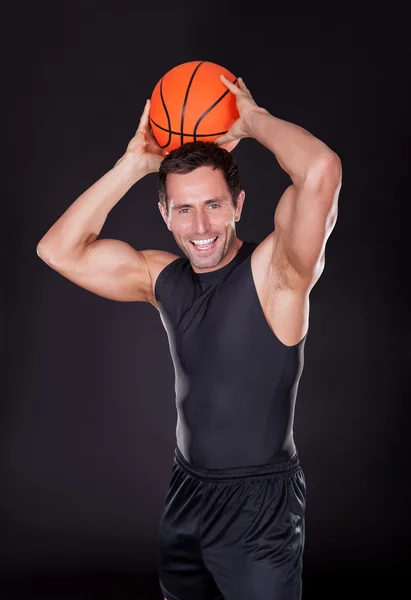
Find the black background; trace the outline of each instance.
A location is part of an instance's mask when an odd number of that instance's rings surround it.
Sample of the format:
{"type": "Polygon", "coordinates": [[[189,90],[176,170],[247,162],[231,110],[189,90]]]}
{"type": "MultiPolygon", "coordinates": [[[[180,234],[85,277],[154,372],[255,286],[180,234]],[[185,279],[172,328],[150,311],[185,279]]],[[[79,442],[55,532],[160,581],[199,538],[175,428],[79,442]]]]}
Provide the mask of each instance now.
{"type": "MultiPolygon", "coordinates": [[[[409,16],[393,5],[365,14],[336,5],[319,8],[252,2],[243,6],[218,2],[86,2],[16,4],[7,9],[5,68],[2,75],[6,93],[6,167],[3,171],[2,225],[4,278],[5,390],[0,409],[1,598],[100,598],[160,598],[155,563],[155,539],[170,475],[175,439],[174,373],[166,336],[156,310],[149,304],[112,302],[78,287],[48,267],[36,254],[37,242],[70,204],[120,159],[136,128],[145,102],[158,80],[173,66],[191,60],[210,60],[243,77],[257,103],[278,117],[299,124],[328,144],[342,159],[343,177],[337,224],[327,244],[326,269],[311,294],[310,326],[297,402],[294,433],[307,482],[307,520],[303,598],[370,597],[377,589],[390,598],[409,567],[410,506],[409,443],[409,250],[410,78],[409,16]]],[[[247,196],[237,234],[240,239],[259,242],[271,232],[276,203],[290,180],[268,149],[247,138],[234,150],[247,196]]],[[[100,236],[125,240],[137,249],[157,248],[181,254],[157,209],[156,174],[151,174],[134,186],[110,213],[100,236]]]]}

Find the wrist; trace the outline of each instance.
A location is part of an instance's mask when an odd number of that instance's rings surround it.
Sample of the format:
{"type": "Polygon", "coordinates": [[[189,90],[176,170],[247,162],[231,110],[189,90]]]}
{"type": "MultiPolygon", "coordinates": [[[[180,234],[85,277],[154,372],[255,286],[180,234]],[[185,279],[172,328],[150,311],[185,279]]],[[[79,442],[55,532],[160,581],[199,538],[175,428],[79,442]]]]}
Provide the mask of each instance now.
{"type": "Polygon", "coordinates": [[[246,132],[248,137],[255,137],[253,130],[254,124],[261,119],[261,115],[269,115],[270,113],[265,109],[258,106],[250,109],[244,116],[243,124],[244,122],[244,128],[246,132]]]}
{"type": "Polygon", "coordinates": [[[143,177],[147,174],[147,170],[143,166],[140,160],[137,156],[130,152],[126,152],[116,163],[113,168],[121,172],[126,177],[130,178],[134,183],[143,177]]]}

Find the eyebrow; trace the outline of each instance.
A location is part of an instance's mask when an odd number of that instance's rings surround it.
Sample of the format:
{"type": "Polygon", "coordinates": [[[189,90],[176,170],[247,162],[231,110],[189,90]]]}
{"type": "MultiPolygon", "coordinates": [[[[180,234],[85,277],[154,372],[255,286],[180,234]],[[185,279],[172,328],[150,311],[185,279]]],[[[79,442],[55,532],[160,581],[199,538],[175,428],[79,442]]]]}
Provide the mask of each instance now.
{"type": "MultiPolygon", "coordinates": [[[[203,201],[203,205],[206,205],[211,204],[217,202],[224,202],[226,198],[217,197],[216,198],[210,199],[203,201]]],[[[184,208],[190,208],[194,206],[194,205],[187,203],[183,203],[185,204],[176,204],[171,206],[172,210],[176,210],[184,208]]]]}

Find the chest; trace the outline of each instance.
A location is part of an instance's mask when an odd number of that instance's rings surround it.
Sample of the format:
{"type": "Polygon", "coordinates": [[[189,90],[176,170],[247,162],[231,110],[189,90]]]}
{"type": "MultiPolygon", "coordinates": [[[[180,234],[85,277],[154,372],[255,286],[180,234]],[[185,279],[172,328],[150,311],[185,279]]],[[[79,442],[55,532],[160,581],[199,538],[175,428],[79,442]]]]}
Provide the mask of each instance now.
{"type": "Polygon", "coordinates": [[[235,272],[228,281],[222,281],[220,285],[200,289],[192,287],[192,293],[185,296],[180,295],[178,302],[168,304],[165,322],[169,335],[170,347],[174,357],[186,371],[190,371],[194,368],[204,370],[210,369],[210,373],[218,372],[218,364],[232,372],[243,367],[245,362],[255,358],[260,362],[273,361],[273,355],[278,349],[278,343],[264,316],[252,277],[250,268],[235,272]]]}

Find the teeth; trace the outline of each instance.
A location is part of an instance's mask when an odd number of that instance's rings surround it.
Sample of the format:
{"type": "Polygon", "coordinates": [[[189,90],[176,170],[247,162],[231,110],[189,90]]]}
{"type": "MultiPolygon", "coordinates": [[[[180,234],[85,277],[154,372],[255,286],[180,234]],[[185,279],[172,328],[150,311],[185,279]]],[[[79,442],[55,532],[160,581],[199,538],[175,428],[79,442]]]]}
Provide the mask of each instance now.
{"type": "Polygon", "coordinates": [[[209,238],[211,239],[203,240],[190,240],[195,244],[201,245],[205,245],[209,244],[215,240],[217,238],[209,238]]]}

